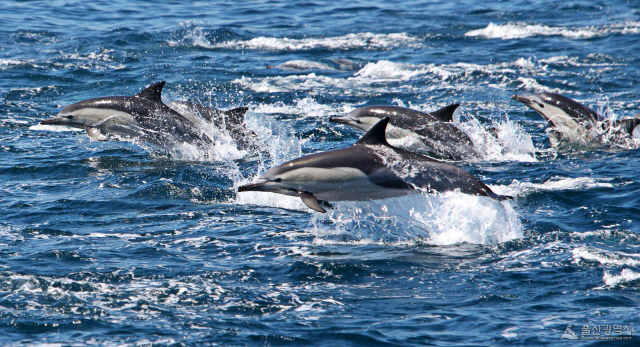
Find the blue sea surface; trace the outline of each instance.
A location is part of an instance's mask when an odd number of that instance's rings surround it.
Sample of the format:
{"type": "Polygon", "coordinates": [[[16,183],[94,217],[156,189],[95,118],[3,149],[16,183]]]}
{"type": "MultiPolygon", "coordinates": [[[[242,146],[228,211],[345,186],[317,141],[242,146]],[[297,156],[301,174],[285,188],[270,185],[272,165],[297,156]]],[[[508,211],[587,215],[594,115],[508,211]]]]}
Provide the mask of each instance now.
{"type": "Polygon", "coordinates": [[[0,31],[0,346],[183,346],[206,345],[239,346],[449,346],[638,345],[640,286],[640,138],[626,144],[573,152],[556,151],[549,146],[546,121],[510,96],[545,91],[566,94],[612,120],[640,113],[640,4],[635,1],[356,1],[344,2],[298,1],[13,1],[0,1],[3,22],[0,31]],[[297,198],[265,193],[237,193],[238,186],[254,181],[269,167],[308,154],[349,146],[363,134],[327,119],[370,104],[400,105],[430,112],[451,103],[462,104],[454,120],[484,153],[481,159],[456,164],[479,177],[497,193],[516,196],[505,203],[459,193],[427,194],[368,202],[336,202],[326,215],[311,211],[297,198]],[[211,146],[162,149],[142,143],[91,141],[84,131],[38,124],[74,102],[95,97],[135,94],[157,81],[167,81],[163,101],[187,100],[222,109],[247,106],[246,125],[258,134],[263,153],[253,154],[239,148],[228,133],[218,132],[211,146]],[[623,338],[614,341],[586,338],[623,338]]]}

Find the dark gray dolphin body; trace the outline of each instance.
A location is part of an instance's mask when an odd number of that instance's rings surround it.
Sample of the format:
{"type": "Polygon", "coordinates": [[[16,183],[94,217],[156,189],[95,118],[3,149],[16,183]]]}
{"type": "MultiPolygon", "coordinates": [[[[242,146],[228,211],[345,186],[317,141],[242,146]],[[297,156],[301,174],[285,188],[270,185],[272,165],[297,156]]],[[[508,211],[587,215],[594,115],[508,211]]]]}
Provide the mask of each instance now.
{"type": "Polygon", "coordinates": [[[90,99],[78,102],[63,108],[57,117],[41,121],[41,124],[56,125],[62,125],[84,129],[91,138],[102,141],[113,140],[138,140],[155,144],[164,145],[186,142],[193,144],[206,144],[211,142],[207,137],[203,136],[195,124],[162,102],[161,97],[162,89],[166,82],[162,81],[152,85],[135,96],[115,96],[90,99]]]}
{"type": "Polygon", "coordinates": [[[220,129],[225,129],[235,141],[239,149],[245,149],[254,152],[258,152],[260,141],[258,135],[254,132],[246,127],[244,120],[244,115],[249,109],[245,107],[241,107],[225,111],[220,110],[192,102],[180,101],[175,102],[169,102],[167,105],[195,124],[199,124],[199,121],[204,120],[220,129]]]}
{"type": "Polygon", "coordinates": [[[330,117],[330,122],[341,123],[361,130],[367,131],[384,117],[389,117],[391,126],[387,128],[387,137],[396,139],[411,136],[419,138],[424,145],[410,150],[438,159],[451,160],[461,160],[477,158],[479,155],[472,141],[469,136],[452,123],[454,113],[459,104],[453,104],[433,112],[427,113],[407,108],[394,106],[370,106],[356,109],[343,117],[330,117]]]}
{"type": "Polygon", "coordinates": [[[513,95],[512,98],[524,104],[536,112],[548,122],[550,127],[549,136],[550,143],[554,147],[562,148],[567,147],[571,148],[598,145],[603,143],[603,134],[608,133],[613,134],[612,140],[627,138],[632,135],[634,130],[640,123],[640,115],[608,123],[594,111],[574,100],[560,94],[544,92],[543,93],[524,95],[513,95]]]}
{"type": "Polygon", "coordinates": [[[319,201],[346,201],[350,200],[363,201],[395,197],[418,193],[422,190],[430,192],[444,192],[457,190],[463,193],[489,197],[500,200],[510,198],[498,195],[472,174],[455,166],[394,147],[388,144],[385,133],[390,118],[386,117],[373,127],[355,144],[346,148],[305,156],[269,169],[260,177],[259,182],[239,187],[238,192],[253,191],[270,192],[292,196],[298,196],[310,208],[319,212],[326,212],[319,201]]]}

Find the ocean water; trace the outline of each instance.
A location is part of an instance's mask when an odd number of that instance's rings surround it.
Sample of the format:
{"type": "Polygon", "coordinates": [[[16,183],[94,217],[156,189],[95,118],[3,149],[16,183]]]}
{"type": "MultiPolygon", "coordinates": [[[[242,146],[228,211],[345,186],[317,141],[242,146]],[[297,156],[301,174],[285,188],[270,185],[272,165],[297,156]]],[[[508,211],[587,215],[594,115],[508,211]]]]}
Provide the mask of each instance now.
{"type": "Polygon", "coordinates": [[[352,1],[347,3],[313,1],[163,2],[114,0],[110,1],[0,1],[0,41],[0,345],[31,346],[103,345],[110,346],[254,345],[303,346],[601,345],[612,341],[581,339],[585,337],[634,337],[616,344],[636,346],[640,295],[640,188],[638,143],[574,152],[557,152],[549,147],[545,121],[509,96],[516,93],[551,91],[568,95],[613,120],[640,112],[640,5],[634,1],[577,1],[419,2],[352,1]],[[236,193],[237,186],[254,180],[268,168],[301,155],[348,146],[362,135],[355,130],[328,122],[328,118],[365,105],[392,104],[430,111],[454,102],[462,104],[455,120],[483,152],[482,159],[458,164],[487,182],[497,193],[515,195],[515,200],[501,203],[457,193],[422,195],[370,202],[339,202],[325,215],[311,211],[295,198],[263,193],[236,193]],[[214,131],[212,146],[161,149],[142,144],[91,141],[82,131],[38,125],[70,103],[94,97],[134,94],[160,80],[167,81],[163,101],[188,100],[223,109],[248,106],[246,125],[257,133],[263,153],[257,155],[241,150],[227,133],[214,131]],[[579,340],[561,339],[569,326],[579,340]],[[607,324],[622,331],[605,333],[607,324]],[[489,135],[488,128],[495,128],[498,138],[489,135]]]}

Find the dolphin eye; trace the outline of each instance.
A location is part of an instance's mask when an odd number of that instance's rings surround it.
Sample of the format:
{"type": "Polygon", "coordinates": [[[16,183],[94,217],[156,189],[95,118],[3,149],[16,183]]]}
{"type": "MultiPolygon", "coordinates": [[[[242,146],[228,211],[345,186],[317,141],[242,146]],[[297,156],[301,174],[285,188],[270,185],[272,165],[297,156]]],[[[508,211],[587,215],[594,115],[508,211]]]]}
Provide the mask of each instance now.
{"type": "Polygon", "coordinates": [[[75,117],[71,115],[67,115],[65,116],[64,117],[64,118],[68,119],[72,119],[75,117]]]}
{"type": "Polygon", "coordinates": [[[541,107],[539,108],[544,108],[544,104],[543,103],[539,103],[537,104],[541,107]]]}
{"type": "Polygon", "coordinates": [[[272,181],[277,182],[281,182],[282,180],[282,178],[276,178],[272,181]]]}

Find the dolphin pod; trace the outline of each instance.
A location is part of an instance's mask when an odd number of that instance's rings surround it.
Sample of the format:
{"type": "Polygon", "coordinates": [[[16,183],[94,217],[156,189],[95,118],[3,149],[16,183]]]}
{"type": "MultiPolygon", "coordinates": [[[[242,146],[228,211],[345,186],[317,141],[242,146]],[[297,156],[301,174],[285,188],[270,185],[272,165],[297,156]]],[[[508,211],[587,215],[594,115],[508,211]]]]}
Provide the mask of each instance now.
{"type": "MultiPolygon", "coordinates": [[[[428,113],[398,106],[369,106],[356,109],[344,116],[331,116],[330,122],[342,124],[367,132],[356,144],[345,148],[308,155],[271,168],[259,177],[257,182],[240,186],[237,192],[258,191],[300,197],[303,203],[314,211],[325,213],[328,201],[368,201],[421,193],[457,191],[467,194],[482,196],[500,201],[512,198],[496,194],[478,178],[466,171],[441,160],[465,160],[477,158],[478,152],[469,136],[453,123],[453,115],[459,104],[452,104],[441,109],[428,113]],[[398,139],[407,136],[418,138],[423,146],[409,150],[389,145],[387,138],[398,139]]],[[[244,115],[248,109],[244,107],[223,111],[187,101],[162,102],[162,91],[165,81],[150,86],[133,96],[114,96],[89,99],[64,107],[56,117],[41,121],[41,124],[62,125],[84,129],[93,140],[144,141],[159,145],[168,145],[185,142],[211,146],[212,140],[201,131],[202,121],[229,132],[239,147],[258,151],[259,137],[244,125],[244,115]]],[[[559,149],[603,144],[603,133],[613,134],[622,139],[640,135],[636,129],[640,123],[640,115],[609,122],[587,107],[563,95],[552,93],[539,93],[527,95],[513,95],[512,99],[521,102],[544,118],[549,124],[549,139],[552,146],[559,149]]]]}

